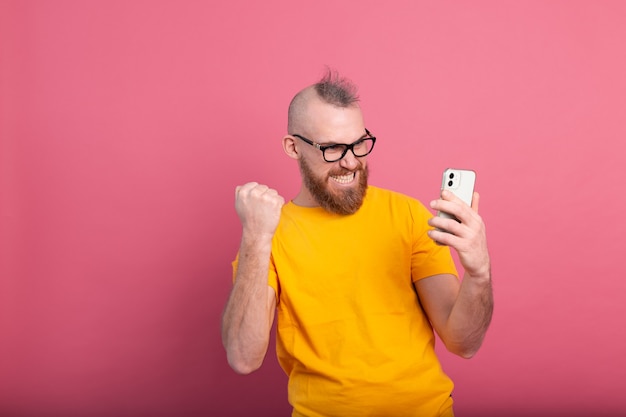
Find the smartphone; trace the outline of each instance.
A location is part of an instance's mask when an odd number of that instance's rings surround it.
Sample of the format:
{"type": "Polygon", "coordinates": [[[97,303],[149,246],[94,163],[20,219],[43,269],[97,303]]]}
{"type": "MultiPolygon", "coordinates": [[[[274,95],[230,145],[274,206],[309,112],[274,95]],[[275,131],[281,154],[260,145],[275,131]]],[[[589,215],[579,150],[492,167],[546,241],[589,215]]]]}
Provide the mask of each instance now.
{"type": "MultiPolygon", "coordinates": [[[[443,172],[441,190],[447,190],[453,193],[468,205],[471,206],[475,183],[476,179],[476,175],[475,171],[471,170],[456,169],[448,168],[443,172]]],[[[437,215],[441,217],[450,218],[454,219],[458,221],[455,217],[447,213],[439,211],[437,215]]]]}

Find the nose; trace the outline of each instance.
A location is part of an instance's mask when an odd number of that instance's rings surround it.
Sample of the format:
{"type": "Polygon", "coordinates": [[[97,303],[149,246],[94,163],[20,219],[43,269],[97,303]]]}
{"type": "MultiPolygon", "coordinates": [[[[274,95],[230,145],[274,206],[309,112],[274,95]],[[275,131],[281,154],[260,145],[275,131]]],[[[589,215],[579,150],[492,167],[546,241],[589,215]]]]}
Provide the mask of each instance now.
{"type": "Polygon", "coordinates": [[[359,162],[352,149],[351,149],[346,152],[346,153],[344,157],[338,162],[340,162],[340,166],[346,169],[351,170],[355,169],[358,166],[359,162]]]}

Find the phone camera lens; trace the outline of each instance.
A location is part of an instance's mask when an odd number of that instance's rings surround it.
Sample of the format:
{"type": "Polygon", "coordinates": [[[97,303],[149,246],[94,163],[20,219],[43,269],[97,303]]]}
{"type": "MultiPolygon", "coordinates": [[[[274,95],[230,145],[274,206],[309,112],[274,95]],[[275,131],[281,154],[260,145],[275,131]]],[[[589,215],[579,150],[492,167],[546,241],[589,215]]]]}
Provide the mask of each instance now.
{"type": "Polygon", "coordinates": [[[453,179],[455,175],[453,174],[455,173],[450,173],[449,176],[450,179],[453,179]]]}
{"type": "Polygon", "coordinates": [[[452,187],[451,186],[453,185],[453,181],[448,181],[448,186],[452,187]]]}

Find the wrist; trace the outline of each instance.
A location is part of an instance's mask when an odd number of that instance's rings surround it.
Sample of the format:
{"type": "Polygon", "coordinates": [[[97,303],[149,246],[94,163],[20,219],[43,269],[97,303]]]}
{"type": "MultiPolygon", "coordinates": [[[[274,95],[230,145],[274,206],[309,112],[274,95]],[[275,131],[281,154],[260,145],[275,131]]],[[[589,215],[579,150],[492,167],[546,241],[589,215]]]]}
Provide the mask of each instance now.
{"type": "Polygon", "coordinates": [[[249,246],[263,247],[266,246],[271,247],[272,242],[274,234],[272,233],[260,232],[255,232],[244,229],[242,235],[242,245],[249,246]]]}
{"type": "Polygon", "coordinates": [[[477,270],[471,271],[465,270],[465,276],[473,281],[478,283],[481,282],[487,284],[491,282],[491,268],[489,264],[484,267],[477,270]]]}

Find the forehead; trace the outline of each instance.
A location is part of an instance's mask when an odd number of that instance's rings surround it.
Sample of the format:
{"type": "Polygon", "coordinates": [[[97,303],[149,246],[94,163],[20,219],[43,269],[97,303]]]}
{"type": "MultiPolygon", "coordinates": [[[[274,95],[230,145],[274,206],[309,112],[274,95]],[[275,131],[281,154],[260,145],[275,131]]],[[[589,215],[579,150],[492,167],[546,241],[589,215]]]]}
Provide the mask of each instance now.
{"type": "Polygon", "coordinates": [[[329,142],[336,143],[350,143],[362,137],[365,132],[365,125],[360,107],[356,104],[348,107],[339,107],[316,99],[310,101],[307,107],[306,124],[307,133],[311,139],[321,143],[329,142]]]}

